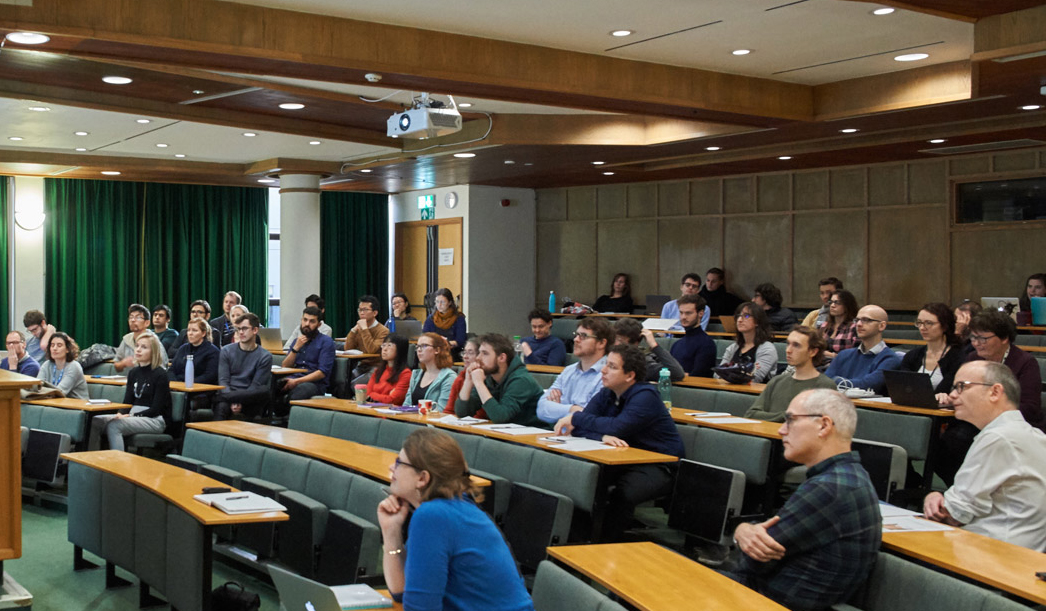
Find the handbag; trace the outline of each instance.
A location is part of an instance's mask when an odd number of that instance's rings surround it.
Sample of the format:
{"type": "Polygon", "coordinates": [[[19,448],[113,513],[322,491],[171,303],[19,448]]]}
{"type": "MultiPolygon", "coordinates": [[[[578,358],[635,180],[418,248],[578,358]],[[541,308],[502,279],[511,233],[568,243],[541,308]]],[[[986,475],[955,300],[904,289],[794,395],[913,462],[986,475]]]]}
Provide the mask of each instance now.
{"type": "Polygon", "coordinates": [[[211,609],[226,611],[258,611],[260,607],[260,598],[258,594],[249,592],[239,583],[230,581],[214,589],[211,593],[211,609]]]}
{"type": "Polygon", "coordinates": [[[748,384],[753,380],[753,376],[752,372],[753,366],[750,362],[749,364],[733,364],[725,366],[717,366],[711,370],[722,379],[731,384],[748,384]]]}

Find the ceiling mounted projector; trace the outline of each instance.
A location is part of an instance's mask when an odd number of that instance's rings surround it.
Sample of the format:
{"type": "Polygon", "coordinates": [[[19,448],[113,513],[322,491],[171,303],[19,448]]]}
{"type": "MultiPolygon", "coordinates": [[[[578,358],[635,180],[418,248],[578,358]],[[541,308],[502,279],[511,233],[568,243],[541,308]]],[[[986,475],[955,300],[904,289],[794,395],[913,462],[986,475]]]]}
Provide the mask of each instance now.
{"type": "Polygon", "coordinates": [[[423,93],[421,97],[415,99],[412,109],[393,114],[387,121],[387,136],[395,138],[431,138],[449,135],[462,130],[462,119],[452,96],[447,96],[450,101],[450,108],[440,101],[429,98],[429,93],[423,93]]]}

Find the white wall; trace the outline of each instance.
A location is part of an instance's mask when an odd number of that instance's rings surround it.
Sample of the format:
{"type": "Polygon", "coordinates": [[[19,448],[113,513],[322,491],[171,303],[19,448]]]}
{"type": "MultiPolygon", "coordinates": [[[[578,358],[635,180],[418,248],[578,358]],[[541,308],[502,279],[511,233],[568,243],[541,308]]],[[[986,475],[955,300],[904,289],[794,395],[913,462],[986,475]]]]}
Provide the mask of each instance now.
{"type": "MultiPolygon", "coordinates": [[[[10,310],[11,319],[8,329],[23,329],[22,318],[26,310],[37,309],[44,310],[45,271],[44,238],[44,227],[31,231],[26,231],[13,223],[13,212],[43,212],[44,181],[43,177],[15,177],[14,202],[9,207],[12,216],[9,220],[14,228],[11,255],[12,274],[11,279],[13,297],[10,310]]],[[[44,223],[53,222],[51,218],[44,223]]]]}

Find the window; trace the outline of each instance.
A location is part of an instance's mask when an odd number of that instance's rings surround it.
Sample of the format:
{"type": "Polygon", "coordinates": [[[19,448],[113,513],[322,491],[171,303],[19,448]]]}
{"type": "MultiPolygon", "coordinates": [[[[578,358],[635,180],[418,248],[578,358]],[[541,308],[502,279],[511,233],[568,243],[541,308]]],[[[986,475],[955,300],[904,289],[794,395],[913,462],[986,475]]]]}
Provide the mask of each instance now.
{"type": "Polygon", "coordinates": [[[1012,222],[1036,220],[1046,220],[1046,177],[1029,178],[970,183],[961,183],[956,185],[956,224],[1012,222]]]}

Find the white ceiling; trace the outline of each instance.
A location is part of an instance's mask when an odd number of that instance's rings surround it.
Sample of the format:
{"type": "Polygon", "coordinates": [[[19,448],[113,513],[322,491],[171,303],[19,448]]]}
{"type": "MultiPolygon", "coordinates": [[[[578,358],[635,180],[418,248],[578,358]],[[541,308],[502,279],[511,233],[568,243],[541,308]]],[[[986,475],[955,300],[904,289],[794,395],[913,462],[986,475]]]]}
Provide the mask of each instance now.
{"type": "Polygon", "coordinates": [[[914,66],[968,59],[973,51],[973,24],[901,10],[883,17],[870,14],[880,4],[834,0],[601,0],[529,0],[476,2],[472,0],[445,0],[403,3],[379,0],[237,0],[242,3],[539,45],[614,57],[719,71],[812,85],[908,69],[914,66]],[[916,49],[930,54],[930,58],[916,64],[895,62],[899,49],[916,49]],[[631,29],[636,33],[626,38],[611,37],[610,30],[631,29]],[[752,49],[750,56],[733,56],[731,51],[741,48],[752,49]],[[715,25],[681,31],[719,21],[715,25]]]}

